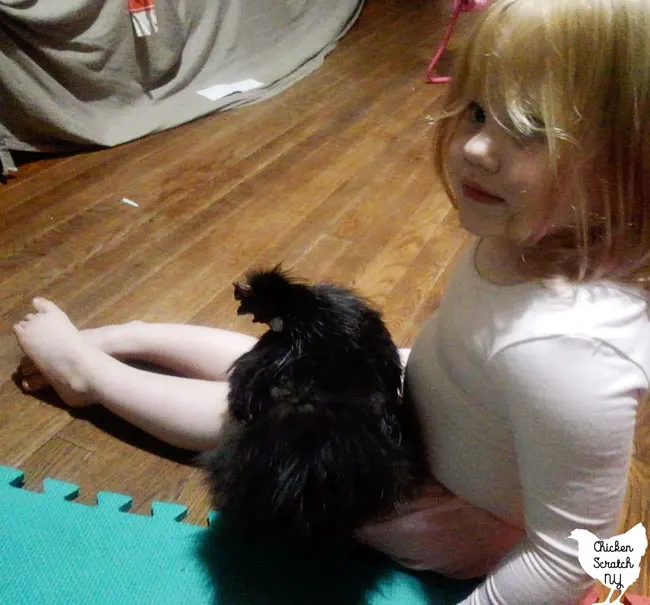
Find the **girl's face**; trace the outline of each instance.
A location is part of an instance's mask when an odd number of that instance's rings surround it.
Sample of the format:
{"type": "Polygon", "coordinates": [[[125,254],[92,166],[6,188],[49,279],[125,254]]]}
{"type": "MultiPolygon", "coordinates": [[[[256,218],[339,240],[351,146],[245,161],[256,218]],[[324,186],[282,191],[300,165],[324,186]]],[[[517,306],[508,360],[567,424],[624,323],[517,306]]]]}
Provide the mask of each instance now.
{"type": "Polygon", "coordinates": [[[478,103],[472,102],[462,117],[448,149],[447,168],[451,187],[455,195],[459,219],[463,227],[472,234],[482,237],[506,237],[517,244],[534,241],[553,230],[554,225],[566,223],[569,204],[561,199],[550,164],[545,138],[518,138],[506,129],[478,103]]]}

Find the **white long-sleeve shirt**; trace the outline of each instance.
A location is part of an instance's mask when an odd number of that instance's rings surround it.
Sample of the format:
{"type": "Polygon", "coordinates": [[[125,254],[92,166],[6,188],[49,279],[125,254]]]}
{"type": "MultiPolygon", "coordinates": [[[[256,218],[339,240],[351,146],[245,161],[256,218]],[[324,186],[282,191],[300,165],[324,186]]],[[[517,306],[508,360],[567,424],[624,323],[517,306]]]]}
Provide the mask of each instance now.
{"type": "Polygon", "coordinates": [[[532,282],[502,287],[481,279],[474,266],[474,245],[461,256],[437,313],[426,323],[409,356],[405,382],[420,419],[432,475],[451,491],[512,524],[526,529],[526,537],[465,601],[462,605],[561,605],[575,603],[589,581],[578,562],[578,543],[568,538],[571,530],[584,527],[604,539],[615,533],[626,484],[638,403],[648,390],[650,371],[650,324],[647,298],[641,290],[607,283],[572,285],[560,280],[543,286],[532,282]]]}

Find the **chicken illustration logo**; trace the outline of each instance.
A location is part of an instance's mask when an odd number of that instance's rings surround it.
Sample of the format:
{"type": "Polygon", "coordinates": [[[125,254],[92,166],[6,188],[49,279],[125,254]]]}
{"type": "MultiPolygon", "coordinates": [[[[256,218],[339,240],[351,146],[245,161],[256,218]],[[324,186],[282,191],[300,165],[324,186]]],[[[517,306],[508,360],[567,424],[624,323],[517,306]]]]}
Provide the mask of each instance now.
{"type": "Polygon", "coordinates": [[[583,529],[576,529],[572,531],[569,537],[578,542],[578,557],[581,565],[588,575],[604,584],[610,590],[606,600],[600,603],[607,604],[622,604],[622,598],[625,592],[637,579],[640,573],[640,563],[648,545],[646,531],[643,525],[639,523],[625,533],[606,540],[601,540],[591,532],[583,529]],[[621,594],[616,600],[610,601],[615,590],[620,590],[621,594]]]}

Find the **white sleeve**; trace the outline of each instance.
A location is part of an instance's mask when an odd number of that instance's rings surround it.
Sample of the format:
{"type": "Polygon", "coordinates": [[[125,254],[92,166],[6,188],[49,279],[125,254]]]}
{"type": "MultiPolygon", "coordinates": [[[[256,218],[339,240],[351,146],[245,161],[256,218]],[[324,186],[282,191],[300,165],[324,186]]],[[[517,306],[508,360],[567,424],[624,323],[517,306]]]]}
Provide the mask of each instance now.
{"type": "Polygon", "coordinates": [[[573,529],[584,528],[604,539],[615,534],[621,505],[623,501],[632,446],[639,391],[648,388],[645,374],[635,363],[600,341],[578,337],[554,337],[520,343],[495,355],[487,365],[494,384],[498,384],[496,396],[502,397],[505,422],[510,422],[513,431],[524,506],[526,537],[465,601],[462,605],[562,605],[575,603],[591,581],[578,564],[578,543],[568,538],[573,529]]]}

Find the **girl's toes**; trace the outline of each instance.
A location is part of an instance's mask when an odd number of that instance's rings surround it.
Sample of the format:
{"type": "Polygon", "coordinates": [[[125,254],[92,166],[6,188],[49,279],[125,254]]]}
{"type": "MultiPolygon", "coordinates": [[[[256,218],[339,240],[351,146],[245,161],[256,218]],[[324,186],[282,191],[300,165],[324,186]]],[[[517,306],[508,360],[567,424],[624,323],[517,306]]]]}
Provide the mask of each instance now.
{"type": "Polygon", "coordinates": [[[40,373],[40,371],[31,359],[25,356],[21,361],[19,365],[19,370],[22,377],[27,377],[36,373],[40,373]]]}
{"type": "Polygon", "coordinates": [[[33,392],[38,391],[50,386],[49,382],[46,379],[42,374],[38,373],[27,377],[23,377],[21,384],[22,389],[26,392],[33,392]]]}
{"type": "Polygon", "coordinates": [[[14,333],[16,336],[20,336],[24,334],[26,327],[26,323],[24,320],[14,324],[13,329],[14,333]]]}
{"type": "Polygon", "coordinates": [[[37,297],[32,300],[32,304],[35,310],[39,312],[44,312],[51,311],[58,308],[56,304],[44,298],[40,297],[37,297]]]}

